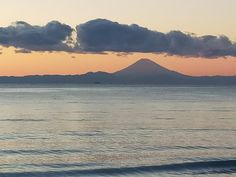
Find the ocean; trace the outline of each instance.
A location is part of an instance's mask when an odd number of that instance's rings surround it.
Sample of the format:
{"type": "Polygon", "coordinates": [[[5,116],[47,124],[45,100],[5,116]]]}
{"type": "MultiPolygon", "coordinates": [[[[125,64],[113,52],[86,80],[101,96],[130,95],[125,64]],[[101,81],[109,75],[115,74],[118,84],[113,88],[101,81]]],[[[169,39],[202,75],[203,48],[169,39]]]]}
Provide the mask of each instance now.
{"type": "Polygon", "coordinates": [[[236,87],[205,87],[185,86],[181,87],[165,86],[118,86],[93,84],[93,85],[0,85],[0,177],[40,177],[115,176],[135,177],[140,176],[150,177],[154,176],[173,177],[207,176],[214,177],[231,177],[236,176],[236,87]]]}

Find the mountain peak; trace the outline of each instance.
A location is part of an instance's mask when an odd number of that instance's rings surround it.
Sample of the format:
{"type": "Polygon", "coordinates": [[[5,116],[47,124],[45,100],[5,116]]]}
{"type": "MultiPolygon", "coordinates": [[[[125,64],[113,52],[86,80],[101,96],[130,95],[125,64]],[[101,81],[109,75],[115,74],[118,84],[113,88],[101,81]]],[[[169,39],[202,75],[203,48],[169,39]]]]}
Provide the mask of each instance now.
{"type": "Polygon", "coordinates": [[[157,64],[155,62],[149,59],[145,58],[142,58],[136,62],[136,64],[139,63],[145,64],[143,63],[148,64],[157,64]]]}
{"type": "Polygon", "coordinates": [[[151,60],[144,58],[143,58],[131,65],[126,68],[114,73],[116,77],[117,78],[127,83],[167,83],[176,82],[181,78],[185,78],[185,75],[183,75],[177,72],[173,71],[170,70],[158,64],[151,60]]]}
{"type": "Polygon", "coordinates": [[[153,61],[149,59],[144,58],[139,60],[138,61],[124,69],[121,70],[115,73],[115,74],[120,75],[135,76],[139,77],[140,76],[150,76],[165,75],[169,74],[168,75],[173,72],[161,66],[153,61]]]}

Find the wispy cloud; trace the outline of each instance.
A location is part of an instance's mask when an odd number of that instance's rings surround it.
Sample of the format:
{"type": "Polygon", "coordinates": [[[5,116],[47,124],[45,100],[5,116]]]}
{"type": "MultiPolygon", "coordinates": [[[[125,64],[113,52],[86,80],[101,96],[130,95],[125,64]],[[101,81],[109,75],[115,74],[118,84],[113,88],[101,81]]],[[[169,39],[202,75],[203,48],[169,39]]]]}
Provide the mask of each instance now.
{"type": "Polygon", "coordinates": [[[21,53],[28,54],[33,52],[31,50],[23,49],[17,49],[16,48],[15,53],[21,53]]]}

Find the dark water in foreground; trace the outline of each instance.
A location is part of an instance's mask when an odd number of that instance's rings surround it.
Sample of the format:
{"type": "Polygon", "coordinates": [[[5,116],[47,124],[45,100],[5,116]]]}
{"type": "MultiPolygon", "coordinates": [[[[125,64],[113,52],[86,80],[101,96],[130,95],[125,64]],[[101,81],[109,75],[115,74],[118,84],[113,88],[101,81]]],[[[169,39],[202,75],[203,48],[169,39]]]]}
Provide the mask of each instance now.
{"type": "Polygon", "coordinates": [[[89,176],[125,176],[129,177],[144,176],[179,176],[190,176],[231,177],[236,176],[236,87],[176,87],[106,86],[86,86],[56,87],[42,86],[35,88],[18,86],[12,87],[0,86],[0,177],[66,177],[89,176]]]}

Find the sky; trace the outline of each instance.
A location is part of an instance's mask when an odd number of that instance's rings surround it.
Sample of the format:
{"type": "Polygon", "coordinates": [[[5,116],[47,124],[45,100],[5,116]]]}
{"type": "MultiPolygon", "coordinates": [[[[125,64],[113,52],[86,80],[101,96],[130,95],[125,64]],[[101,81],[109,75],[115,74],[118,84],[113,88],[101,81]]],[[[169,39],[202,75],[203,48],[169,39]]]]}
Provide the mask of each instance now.
{"type": "Polygon", "coordinates": [[[16,76],[40,74],[78,74],[85,73],[89,71],[102,71],[113,72],[125,67],[141,58],[149,58],[170,69],[189,75],[236,75],[236,31],[236,23],[234,22],[236,18],[236,0],[230,0],[138,0],[42,0],[38,1],[34,0],[2,0],[0,10],[0,75],[12,76],[16,76]],[[43,35],[49,28],[55,30],[49,35],[43,35]],[[41,36],[32,36],[32,31],[38,34],[40,32],[41,36]],[[58,21],[58,23],[50,23],[53,21],[58,21]],[[21,20],[21,23],[13,23],[21,20]],[[71,48],[70,45],[76,45],[71,48]],[[98,18],[103,20],[97,21],[98,18]],[[50,26],[46,26],[49,22],[50,26]],[[79,36],[78,39],[74,36],[79,36]],[[72,38],[70,41],[68,37],[72,38]]]}

